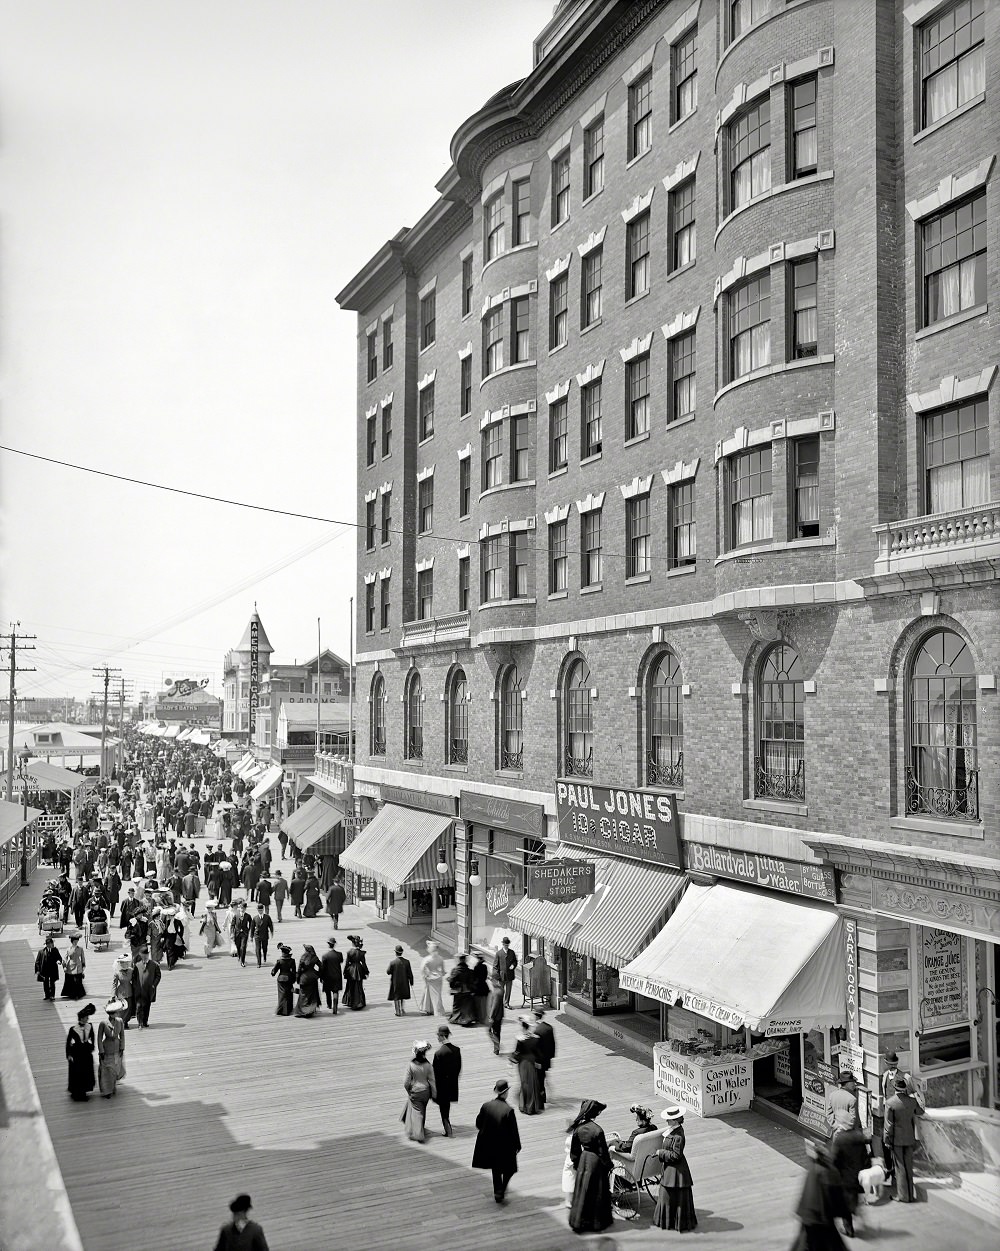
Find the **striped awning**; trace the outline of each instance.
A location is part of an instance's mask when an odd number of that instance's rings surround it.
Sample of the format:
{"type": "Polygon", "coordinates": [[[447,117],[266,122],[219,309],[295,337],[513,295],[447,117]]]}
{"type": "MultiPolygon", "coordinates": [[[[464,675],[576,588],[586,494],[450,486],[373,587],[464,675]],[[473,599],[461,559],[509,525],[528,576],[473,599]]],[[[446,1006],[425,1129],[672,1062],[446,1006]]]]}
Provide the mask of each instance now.
{"type": "Polygon", "coordinates": [[[271,765],[266,768],[264,772],[255,783],[251,795],[252,801],[257,801],[263,798],[278,786],[284,775],[283,767],[276,765],[271,765]]]}
{"type": "Polygon", "coordinates": [[[579,954],[590,957],[616,969],[629,961],[650,942],[677,906],[687,880],[682,871],[615,857],[597,855],[583,849],[562,845],[555,850],[552,859],[583,859],[595,865],[595,893],[583,899],[564,904],[524,898],[508,915],[511,928],[530,935],[546,938],[579,954]]]}
{"type": "Polygon", "coordinates": [[[345,839],[343,827],[344,812],[317,795],[300,806],[294,813],[282,822],[281,829],[301,852],[311,851],[314,855],[335,854],[343,852],[345,839]]]}
{"type": "Polygon", "coordinates": [[[341,867],[377,881],[394,892],[404,887],[429,887],[453,880],[453,861],[452,840],[449,833],[453,818],[442,814],[411,809],[386,803],[340,858],[341,867]],[[449,870],[447,875],[439,874],[436,868],[439,844],[444,848],[449,870]]]}

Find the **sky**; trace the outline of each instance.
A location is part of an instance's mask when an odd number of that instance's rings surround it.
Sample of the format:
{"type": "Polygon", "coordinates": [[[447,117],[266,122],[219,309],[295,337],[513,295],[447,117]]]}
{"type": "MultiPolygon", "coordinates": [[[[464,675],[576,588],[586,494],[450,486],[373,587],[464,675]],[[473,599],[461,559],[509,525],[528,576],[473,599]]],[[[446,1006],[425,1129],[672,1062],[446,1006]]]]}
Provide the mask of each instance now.
{"type": "Polygon", "coordinates": [[[17,694],[86,696],[98,688],[91,671],[106,664],[119,669],[136,696],[171,676],[208,675],[220,695],[222,656],[239,643],[255,603],[279,661],[306,660],[320,643],[347,657],[355,566],[356,315],[339,309],[334,296],[387,239],[431,207],[456,128],[495,91],[530,71],[532,40],[554,11],[550,0],[0,0],[0,445],[145,481],[326,519],[297,520],[138,486],[0,451],[0,630],[37,635],[17,694]]]}

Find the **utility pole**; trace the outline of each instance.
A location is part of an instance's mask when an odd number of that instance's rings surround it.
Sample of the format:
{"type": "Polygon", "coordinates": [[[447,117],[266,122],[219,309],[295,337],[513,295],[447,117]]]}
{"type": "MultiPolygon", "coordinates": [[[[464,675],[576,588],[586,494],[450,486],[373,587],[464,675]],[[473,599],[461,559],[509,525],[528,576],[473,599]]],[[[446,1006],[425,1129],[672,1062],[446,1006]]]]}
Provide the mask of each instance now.
{"type": "Polygon", "coordinates": [[[102,721],[100,771],[100,786],[102,797],[104,796],[105,768],[105,757],[109,694],[109,687],[112,675],[121,677],[121,671],[117,669],[112,669],[106,666],[93,669],[93,676],[100,680],[103,674],[103,692],[91,693],[95,698],[102,695],[102,721]]]}
{"type": "Polygon", "coordinates": [[[35,672],[34,667],[18,666],[17,657],[18,651],[35,650],[33,643],[37,636],[33,635],[17,635],[21,625],[19,621],[10,626],[7,646],[10,658],[9,666],[0,666],[0,671],[9,670],[10,677],[9,684],[8,729],[6,793],[8,802],[13,802],[14,748],[14,736],[16,689],[16,674],[19,668],[21,672],[35,672]]]}
{"type": "Polygon", "coordinates": [[[131,689],[126,693],[126,681],[123,677],[119,682],[118,695],[119,708],[118,723],[118,748],[117,753],[118,771],[121,775],[124,770],[124,704],[127,693],[130,700],[133,693],[131,689]]]}

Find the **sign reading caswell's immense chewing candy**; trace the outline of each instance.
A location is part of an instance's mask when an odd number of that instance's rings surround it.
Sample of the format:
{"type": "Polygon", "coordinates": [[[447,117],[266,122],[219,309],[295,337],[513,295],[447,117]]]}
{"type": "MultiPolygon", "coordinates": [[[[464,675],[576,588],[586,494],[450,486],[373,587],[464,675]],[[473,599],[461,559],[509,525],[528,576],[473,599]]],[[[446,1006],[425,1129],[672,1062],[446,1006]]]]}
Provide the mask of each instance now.
{"type": "Polygon", "coordinates": [[[556,784],[556,799],[560,838],[564,841],[652,863],[681,868],[676,800],[674,794],[619,787],[611,788],[592,784],[559,780],[556,784]]]}

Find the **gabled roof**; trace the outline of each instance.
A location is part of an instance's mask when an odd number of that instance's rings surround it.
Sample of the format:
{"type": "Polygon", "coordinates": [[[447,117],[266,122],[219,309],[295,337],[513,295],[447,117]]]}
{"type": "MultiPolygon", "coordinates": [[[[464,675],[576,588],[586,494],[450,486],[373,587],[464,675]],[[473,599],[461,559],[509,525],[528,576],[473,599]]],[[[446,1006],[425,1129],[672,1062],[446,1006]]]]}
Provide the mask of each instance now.
{"type": "Polygon", "coordinates": [[[258,613],[255,608],[250,618],[242,639],[236,650],[241,651],[249,651],[251,647],[251,626],[255,621],[258,626],[258,651],[271,653],[274,649],[270,643],[258,613]]]}

